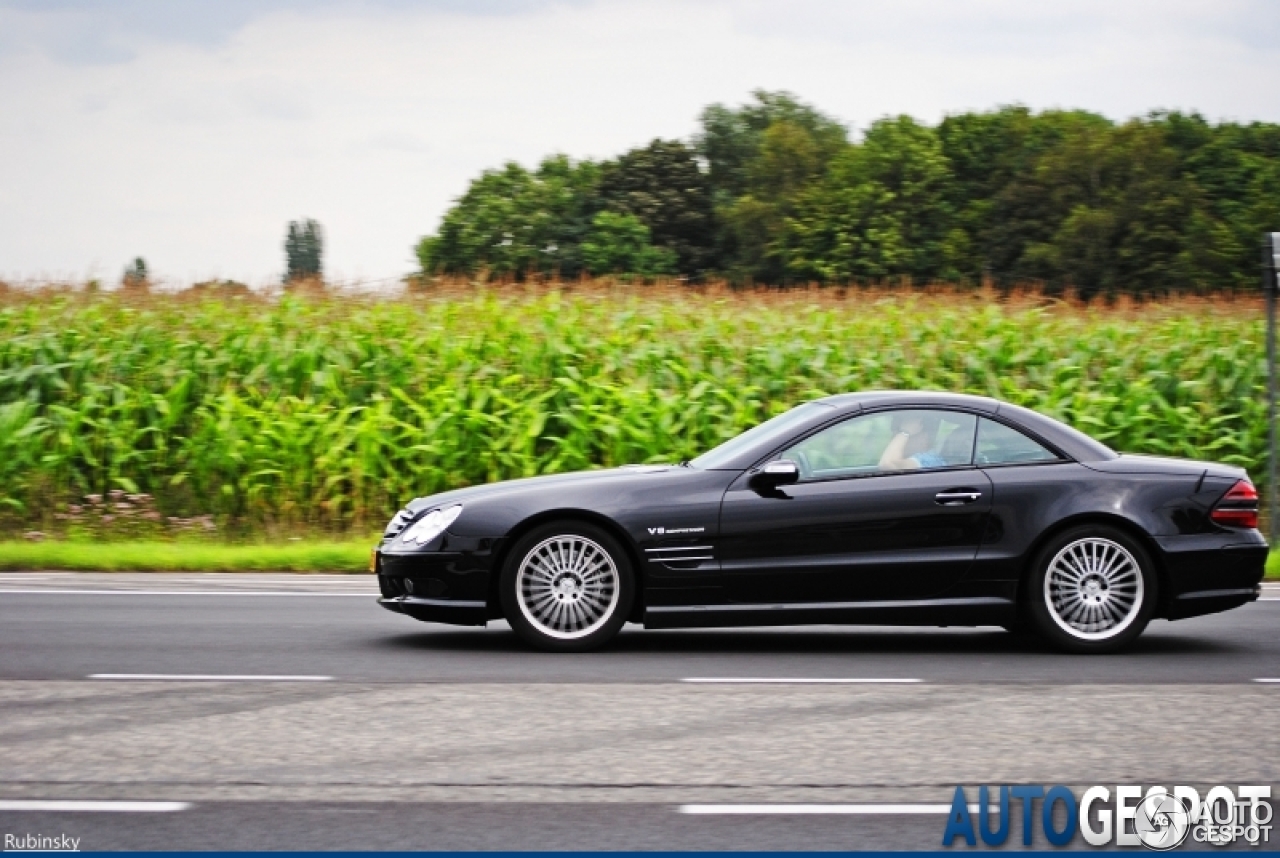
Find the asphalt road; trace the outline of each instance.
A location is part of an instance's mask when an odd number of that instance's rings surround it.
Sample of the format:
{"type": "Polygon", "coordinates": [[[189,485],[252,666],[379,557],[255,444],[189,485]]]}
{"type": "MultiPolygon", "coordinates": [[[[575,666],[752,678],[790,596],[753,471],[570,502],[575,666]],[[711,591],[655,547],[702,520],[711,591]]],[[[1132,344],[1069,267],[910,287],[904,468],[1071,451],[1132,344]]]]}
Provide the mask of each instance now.
{"type": "Polygon", "coordinates": [[[501,622],[482,629],[420,623],[377,607],[373,576],[289,575],[100,575],[0,573],[0,679],[81,679],[99,673],[324,675],[343,681],[611,683],[667,682],[694,677],[857,678],[911,678],[951,684],[970,683],[1247,683],[1262,677],[1280,677],[1280,587],[1269,586],[1264,600],[1235,611],[1177,622],[1155,621],[1130,652],[1093,659],[1060,655],[994,628],[792,627],[777,629],[650,631],[629,625],[607,652],[573,656],[529,652],[501,622]]]}
{"type": "Polygon", "coordinates": [[[376,607],[368,577],[6,574],[0,576],[0,833],[79,836],[79,848],[358,849],[796,849],[937,848],[946,815],[898,806],[947,804],[956,784],[1022,783],[1085,787],[1097,784],[1269,784],[1280,795],[1280,684],[1256,681],[1280,678],[1280,594],[1228,614],[1152,626],[1136,648],[1122,655],[1086,658],[1057,655],[993,629],[807,628],[653,632],[629,628],[606,653],[555,657],[525,651],[506,628],[458,629],[420,624],[376,607]],[[31,800],[183,802],[178,810],[34,809],[31,800]],[[690,805],[836,806],[842,813],[689,814],[690,805]]]}

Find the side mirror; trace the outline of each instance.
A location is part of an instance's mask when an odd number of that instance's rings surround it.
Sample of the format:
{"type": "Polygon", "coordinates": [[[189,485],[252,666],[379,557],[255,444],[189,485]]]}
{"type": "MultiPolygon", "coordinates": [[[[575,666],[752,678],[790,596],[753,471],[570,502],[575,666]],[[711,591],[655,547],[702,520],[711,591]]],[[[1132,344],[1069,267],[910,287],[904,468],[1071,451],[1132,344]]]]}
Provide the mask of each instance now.
{"type": "Polygon", "coordinates": [[[800,479],[799,467],[796,462],[788,459],[781,459],[768,462],[750,477],[751,488],[771,491],[783,485],[795,484],[800,479]]]}

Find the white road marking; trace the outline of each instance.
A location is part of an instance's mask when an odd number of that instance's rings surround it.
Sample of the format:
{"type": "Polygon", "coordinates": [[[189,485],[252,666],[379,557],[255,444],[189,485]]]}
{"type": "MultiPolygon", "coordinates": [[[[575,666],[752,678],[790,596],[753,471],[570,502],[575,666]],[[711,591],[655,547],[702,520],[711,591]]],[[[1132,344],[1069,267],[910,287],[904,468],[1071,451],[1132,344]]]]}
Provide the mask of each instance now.
{"type": "Polygon", "coordinates": [[[333,681],[333,676],[305,675],[255,675],[149,674],[102,673],[89,675],[88,679],[115,680],[203,681],[262,681],[281,682],[304,681],[333,681]]]}
{"type": "Polygon", "coordinates": [[[681,682],[703,684],[909,684],[922,683],[923,680],[916,678],[774,678],[752,677],[692,677],[680,679],[681,682]]]}
{"type": "MultiPolygon", "coordinates": [[[[949,813],[952,806],[948,804],[688,804],[677,807],[680,813],[698,815],[927,815],[944,815],[949,813]]],[[[979,805],[971,804],[967,806],[970,813],[978,813],[979,805]]]]}
{"type": "Polygon", "coordinates": [[[380,595],[377,591],[361,592],[271,591],[228,590],[217,591],[157,590],[71,589],[58,588],[31,589],[0,589],[0,594],[36,594],[111,595],[138,596],[287,596],[350,597],[371,598],[380,595]]]}
{"type": "Polygon", "coordinates": [[[94,801],[72,800],[0,800],[0,811],[86,812],[166,813],[186,810],[192,806],[189,802],[166,801],[94,801]]]}
{"type": "Polygon", "coordinates": [[[1262,683],[1280,683],[1280,678],[1256,678],[1253,682],[1262,683]]]}

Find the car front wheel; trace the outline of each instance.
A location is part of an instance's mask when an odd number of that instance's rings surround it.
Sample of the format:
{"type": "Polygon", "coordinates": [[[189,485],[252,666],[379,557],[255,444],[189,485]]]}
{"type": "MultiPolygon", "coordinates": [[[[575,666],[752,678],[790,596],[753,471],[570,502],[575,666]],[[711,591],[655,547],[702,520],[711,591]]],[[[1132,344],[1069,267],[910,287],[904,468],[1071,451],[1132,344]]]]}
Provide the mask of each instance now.
{"type": "Polygon", "coordinates": [[[501,597],[505,616],[518,636],[538,649],[559,652],[585,652],[607,644],[619,631],[630,612],[634,594],[634,576],[626,552],[610,534],[595,525],[579,522],[556,522],[538,527],[520,539],[507,557],[501,583],[501,597]]]}
{"type": "Polygon", "coordinates": [[[1055,646],[1068,652],[1097,653],[1117,651],[1141,635],[1155,610],[1157,582],[1149,556],[1141,544],[1122,530],[1100,525],[1086,525],[1068,530],[1049,542],[1038,555],[1028,584],[1029,614],[1041,636],[1055,646]]]}

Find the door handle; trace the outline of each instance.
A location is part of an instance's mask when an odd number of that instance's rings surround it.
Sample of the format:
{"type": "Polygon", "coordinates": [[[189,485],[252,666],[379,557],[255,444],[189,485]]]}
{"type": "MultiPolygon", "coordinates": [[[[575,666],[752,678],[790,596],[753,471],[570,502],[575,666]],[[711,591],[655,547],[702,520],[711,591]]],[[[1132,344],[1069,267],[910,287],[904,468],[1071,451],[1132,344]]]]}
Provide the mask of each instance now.
{"type": "Polygon", "coordinates": [[[976,501],[983,495],[980,491],[969,489],[954,489],[941,492],[935,495],[935,501],[938,505],[949,506],[955,506],[968,504],[976,501]]]}

